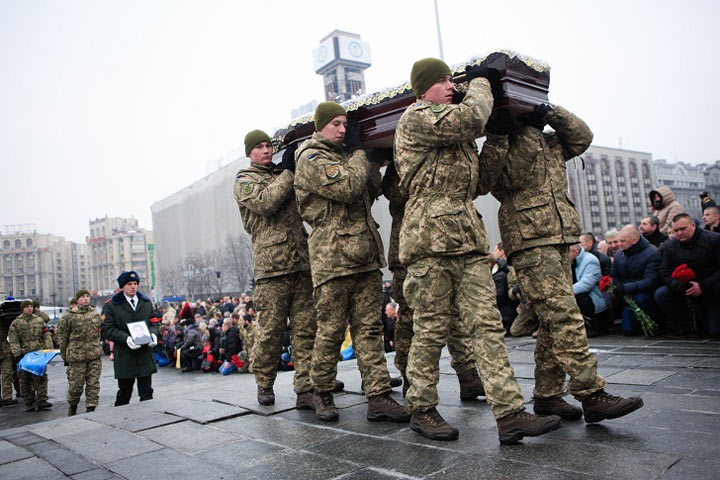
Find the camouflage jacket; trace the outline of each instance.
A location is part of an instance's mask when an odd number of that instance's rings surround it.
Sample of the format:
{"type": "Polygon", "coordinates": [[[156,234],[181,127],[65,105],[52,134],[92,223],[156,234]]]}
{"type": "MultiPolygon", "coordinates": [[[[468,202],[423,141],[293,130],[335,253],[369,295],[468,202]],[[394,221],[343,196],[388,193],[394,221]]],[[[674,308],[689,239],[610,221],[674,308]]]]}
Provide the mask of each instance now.
{"type": "Polygon", "coordinates": [[[21,356],[29,352],[44,349],[49,349],[53,348],[52,338],[49,329],[43,320],[38,316],[34,314],[21,314],[11,323],[8,333],[8,339],[13,357],[21,356]]]}
{"type": "Polygon", "coordinates": [[[257,280],[310,269],[307,241],[308,236],[297,208],[293,186],[294,174],[288,170],[278,170],[274,165],[264,166],[251,163],[249,168],[238,172],[234,190],[234,194],[242,217],[244,228],[252,236],[254,265],[254,276],[257,280]]]}
{"type": "Polygon", "coordinates": [[[33,314],[41,318],[46,324],[50,321],[50,317],[44,312],[38,308],[34,310],[33,314]]]}
{"type": "Polygon", "coordinates": [[[505,251],[508,258],[516,251],[540,246],[577,243],[581,230],[580,218],[568,193],[565,162],[583,153],[591,143],[593,134],[583,121],[562,107],[555,107],[555,113],[548,122],[555,132],[543,133],[535,127],[524,126],[512,139],[506,153],[506,165],[491,192],[501,203],[498,215],[498,220],[505,251]]]}
{"type": "Polygon", "coordinates": [[[102,354],[102,346],[100,337],[101,327],[100,317],[93,307],[78,306],[70,309],[67,313],[59,322],[56,337],[63,360],[68,363],[89,361],[100,358],[102,354]]]}
{"type": "Polygon", "coordinates": [[[405,269],[399,259],[399,244],[400,230],[408,197],[399,189],[399,178],[394,163],[391,163],[386,169],[385,173],[382,180],[382,191],[389,203],[389,210],[392,220],[388,258],[388,265],[390,270],[394,272],[405,269]]]}
{"type": "Polygon", "coordinates": [[[493,105],[493,99],[488,81],[482,77],[470,81],[467,93],[462,103],[450,105],[436,104],[421,100],[407,108],[398,123],[395,135],[395,163],[399,176],[399,190],[408,196],[399,239],[399,259],[405,267],[424,257],[458,255],[472,252],[487,253],[489,245],[483,222],[473,203],[475,196],[487,193],[502,168],[501,164],[487,163],[486,158],[502,162],[497,155],[479,157],[475,139],[481,136],[493,105]]]}
{"type": "Polygon", "coordinates": [[[12,353],[9,344],[7,340],[10,323],[8,321],[0,319],[0,359],[8,358],[12,358],[12,353]]]}
{"type": "Polygon", "coordinates": [[[372,173],[364,150],[357,150],[348,158],[337,145],[327,140],[318,133],[314,133],[312,137],[304,142],[296,153],[295,191],[301,216],[313,229],[309,238],[309,248],[312,277],[314,288],[335,277],[375,270],[385,266],[382,242],[372,215],[368,184],[380,173],[376,167],[372,173]]]}

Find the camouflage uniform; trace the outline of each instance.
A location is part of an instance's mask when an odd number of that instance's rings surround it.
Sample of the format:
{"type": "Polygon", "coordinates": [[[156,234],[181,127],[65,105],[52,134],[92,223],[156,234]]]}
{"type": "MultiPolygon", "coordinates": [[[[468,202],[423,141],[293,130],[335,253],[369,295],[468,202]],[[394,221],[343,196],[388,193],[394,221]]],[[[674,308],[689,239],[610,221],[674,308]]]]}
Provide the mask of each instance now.
{"type": "Polygon", "coordinates": [[[584,323],[573,294],[568,250],[570,244],[577,243],[581,228],[579,216],[568,195],[565,162],[585,151],[592,141],[592,133],[583,121],[561,107],[557,107],[548,122],[555,132],[544,134],[536,127],[524,126],[514,135],[506,153],[506,166],[491,193],[502,203],[499,212],[499,224],[505,250],[516,271],[521,290],[526,302],[539,318],[540,324],[535,352],[535,398],[548,398],[562,395],[566,372],[571,378],[568,387],[569,392],[581,399],[591,393],[603,389],[605,382],[597,373],[597,359],[588,350],[584,323]]]}
{"type": "Polygon", "coordinates": [[[12,400],[13,377],[13,355],[7,340],[8,335],[9,323],[0,319],[0,394],[0,398],[3,402],[12,400]]]}
{"type": "Polygon", "coordinates": [[[479,77],[470,82],[466,97],[460,105],[440,105],[421,100],[409,107],[399,121],[395,136],[395,162],[400,179],[400,189],[408,195],[400,236],[399,259],[408,268],[403,292],[414,312],[413,323],[414,337],[410,348],[407,371],[411,386],[406,396],[409,412],[424,411],[436,406],[438,402],[436,385],[439,377],[439,357],[449,332],[458,328],[460,322],[467,322],[470,327],[481,377],[485,386],[487,398],[497,419],[523,409],[522,396],[508,360],[500,314],[496,306],[496,291],[485,256],[488,251],[488,240],[482,220],[473,203],[475,197],[488,191],[503,167],[493,155],[478,157],[474,140],[481,135],[492,108],[493,100],[488,80],[479,77]]]}
{"type": "Polygon", "coordinates": [[[73,406],[77,405],[84,388],[86,397],[86,407],[97,407],[99,402],[100,378],[102,367],[102,345],[100,337],[101,319],[93,307],[79,305],[69,310],[59,323],[56,337],[63,360],[67,365],[68,388],[67,399],[69,405],[73,406]]]}
{"type": "Polygon", "coordinates": [[[39,307],[35,307],[33,314],[41,318],[45,323],[45,324],[49,323],[50,319],[50,318],[45,312],[41,311],[39,307]]]}
{"type": "MultiPolygon", "coordinates": [[[[53,347],[51,335],[44,321],[37,315],[23,313],[11,323],[8,333],[8,339],[13,357],[20,357],[29,352],[44,349],[49,349],[53,347]]],[[[26,406],[30,406],[37,402],[48,401],[48,380],[47,373],[40,377],[21,370],[19,374],[20,382],[20,392],[26,406]]]]}
{"type": "Polygon", "coordinates": [[[306,231],[298,212],[293,189],[294,174],[289,170],[279,170],[272,164],[267,166],[251,163],[248,169],[238,172],[234,193],[242,218],[245,230],[252,236],[255,283],[254,304],[260,315],[261,322],[257,331],[253,361],[253,369],[257,385],[263,388],[274,386],[283,345],[285,326],[290,318],[292,354],[294,365],[294,389],[297,394],[312,390],[310,376],[311,358],[316,328],[306,231]]]}
{"type": "MultiPolygon", "coordinates": [[[[407,197],[402,194],[399,188],[399,178],[392,162],[387,168],[382,181],[382,187],[383,193],[389,202],[389,209],[392,219],[388,261],[388,265],[393,274],[392,297],[399,306],[398,319],[395,325],[395,365],[405,376],[407,365],[407,359],[413,335],[413,312],[405,300],[403,289],[407,271],[399,259],[399,236],[407,197]]],[[[473,354],[472,343],[468,324],[464,322],[459,322],[460,328],[450,330],[447,340],[448,348],[451,355],[451,366],[458,374],[468,369],[477,367],[473,354]]]]}
{"type": "Polygon", "coordinates": [[[357,150],[349,156],[342,153],[341,148],[317,132],[300,146],[296,154],[297,162],[295,178],[295,187],[300,213],[313,229],[309,241],[310,259],[318,326],[312,358],[312,382],[317,393],[330,392],[334,387],[340,349],[348,320],[366,395],[373,396],[390,391],[390,379],[384,354],[381,314],[382,305],[381,276],[379,269],[385,265],[382,243],[371,213],[371,201],[379,192],[379,170],[369,164],[364,150],[357,150]]]}

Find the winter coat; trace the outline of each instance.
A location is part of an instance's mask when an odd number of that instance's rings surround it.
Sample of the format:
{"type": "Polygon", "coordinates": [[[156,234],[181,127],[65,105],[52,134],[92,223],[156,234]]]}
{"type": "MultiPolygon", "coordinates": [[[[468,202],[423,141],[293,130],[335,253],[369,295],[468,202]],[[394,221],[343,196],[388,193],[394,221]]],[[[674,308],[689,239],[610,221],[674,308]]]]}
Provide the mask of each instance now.
{"type": "Polygon", "coordinates": [[[200,351],[203,347],[203,340],[202,335],[199,330],[197,324],[194,323],[187,326],[184,332],[184,341],[182,345],[183,352],[192,348],[195,350],[199,349],[200,351]]]}
{"type": "Polygon", "coordinates": [[[603,276],[611,274],[612,262],[609,256],[598,251],[597,248],[597,244],[594,244],[592,249],[587,252],[594,255],[598,260],[600,264],[601,269],[601,273],[603,276]]]}
{"type": "Polygon", "coordinates": [[[492,276],[496,287],[497,305],[502,317],[504,323],[509,324],[517,315],[517,307],[519,302],[510,296],[512,286],[509,281],[510,273],[510,267],[505,259],[500,258],[491,270],[492,276]]]}
{"type": "Polygon", "coordinates": [[[625,294],[647,293],[652,294],[661,282],[659,273],[661,258],[659,251],[651,245],[647,239],[641,236],[636,244],[625,250],[618,251],[615,255],[611,274],[616,285],[622,285],[625,294]]]}
{"type": "Polygon", "coordinates": [[[102,354],[102,345],[100,337],[101,320],[94,307],[78,305],[69,310],[65,316],[59,322],[56,337],[63,360],[68,363],[79,362],[84,362],[100,358],[102,354]]]}
{"type": "Polygon", "coordinates": [[[109,302],[105,304],[102,314],[102,340],[114,341],[114,371],[116,379],[146,377],[158,371],[153,354],[153,348],[148,345],[142,345],[138,350],[131,350],[127,345],[127,339],[130,335],[127,324],[135,322],[144,321],[152,334],[159,335],[158,324],[149,322],[153,311],[150,299],[141,292],[137,292],[138,303],[134,311],[121,291],[113,296],[109,302]]]}
{"type": "Polygon", "coordinates": [[[659,226],[651,235],[643,237],[653,246],[659,248],[664,242],[668,240],[668,235],[660,231],[659,226]]]}
{"type": "Polygon", "coordinates": [[[14,320],[9,327],[8,336],[8,340],[13,357],[19,357],[33,351],[53,348],[52,339],[51,335],[45,322],[38,316],[34,314],[27,314],[23,313],[14,320]]]}
{"type": "Polygon", "coordinates": [[[649,192],[649,197],[651,205],[650,210],[651,213],[659,219],[659,230],[663,233],[668,233],[670,229],[670,225],[674,217],[681,213],[685,213],[685,209],[676,199],[670,187],[666,186],[662,186],[649,192]],[[656,211],[652,205],[652,198],[654,193],[659,193],[662,198],[662,208],[656,211]]]}
{"type": "Polygon", "coordinates": [[[583,293],[589,294],[595,308],[596,314],[605,310],[609,307],[605,298],[600,291],[599,287],[599,283],[601,276],[601,270],[599,261],[594,255],[581,249],[580,253],[576,258],[576,264],[575,273],[577,280],[573,285],[573,294],[577,295],[583,293]]]}
{"type": "Polygon", "coordinates": [[[223,333],[221,345],[224,350],[224,358],[229,360],[232,355],[237,355],[242,349],[242,342],[239,336],[239,332],[237,326],[231,326],[227,331],[223,333]]]}
{"type": "Polygon", "coordinates": [[[685,264],[696,273],[696,280],[704,293],[711,291],[720,279],[720,234],[712,232],[696,227],[696,231],[693,237],[687,243],[682,243],[675,239],[668,240],[659,248],[662,255],[660,270],[660,276],[663,283],[679,294],[683,294],[689,286],[671,277],[672,273],[677,266],[685,264]]]}

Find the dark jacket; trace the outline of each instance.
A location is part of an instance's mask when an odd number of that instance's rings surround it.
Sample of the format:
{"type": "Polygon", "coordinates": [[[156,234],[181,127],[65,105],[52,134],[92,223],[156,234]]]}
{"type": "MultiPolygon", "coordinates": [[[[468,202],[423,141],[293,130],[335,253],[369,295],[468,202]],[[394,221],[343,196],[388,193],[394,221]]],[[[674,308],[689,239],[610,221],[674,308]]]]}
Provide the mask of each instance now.
{"type": "Polygon", "coordinates": [[[112,297],[110,301],[104,305],[102,316],[102,339],[114,341],[114,370],[116,379],[126,378],[145,377],[155,373],[157,369],[152,348],[147,345],[142,346],[136,350],[131,350],[126,342],[129,335],[128,323],[143,321],[147,324],[149,331],[157,336],[159,335],[158,324],[149,322],[153,311],[150,299],[141,292],[137,292],[138,303],[135,312],[125,298],[123,292],[119,292],[112,297]]]}
{"type": "Polygon", "coordinates": [[[202,335],[198,329],[197,324],[193,323],[186,327],[184,334],[184,341],[182,345],[182,350],[184,351],[192,349],[197,350],[202,350],[203,346],[203,342],[202,335]]]}
{"type": "Polygon", "coordinates": [[[600,264],[601,274],[603,276],[611,274],[612,262],[609,256],[598,251],[597,248],[597,243],[594,243],[592,249],[588,252],[595,256],[598,260],[600,264]]]}
{"type": "Polygon", "coordinates": [[[497,305],[502,317],[504,324],[509,325],[517,315],[517,307],[519,302],[509,296],[510,292],[510,287],[508,284],[509,267],[505,259],[499,258],[496,264],[497,268],[492,267],[492,277],[496,287],[497,305]]]}
{"type": "Polygon", "coordinates": [[[649,243],[657,248],[659,248],[661,244],[668,240],[669,236],[661,232],[658,227],[651,235],[644,237],[649,243]]]}
{"type": "Polygon", "coordinates": [[[695,234],[688,243],[680,243],[676,238],[665,242],[660,249],[662,256],[660,274],[662,282],[671,288],[675,293],[683,294],[689,286],[671,277],[672,273],[676,267],[682,264],[686,264],[696,273],[696,280],[703,292],[709,292],[720,280],[720,235],[697,227],[695,234]]]}
{"type": "Polygon", "coordinates": [[[237,326],[231,326],[227,331],[223,333],[222,338],[221,345],[224,350],[223,359],[228,360],[234,355],[237,355],[242,349],[242,342],[239,336],[239,332],[237,326]]]}
{"type": "Polygon", "coordinates": [[[638,242],[627,250],[619,251],[615,254],[612,269],[612,276],[616,285],[622,285],[626,294],[632,295],[638,293],[653,293],[660,283],[659,273],[661,257],[657,249],[653,247],[647,239],[641,235],[638,242]]]}

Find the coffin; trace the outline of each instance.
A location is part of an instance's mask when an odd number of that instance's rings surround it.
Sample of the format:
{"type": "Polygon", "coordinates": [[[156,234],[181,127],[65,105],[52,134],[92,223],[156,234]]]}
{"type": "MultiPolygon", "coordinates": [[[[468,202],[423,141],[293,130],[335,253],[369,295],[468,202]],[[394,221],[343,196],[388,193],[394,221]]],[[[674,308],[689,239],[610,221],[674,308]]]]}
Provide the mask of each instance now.
{"type": "MultiPolygon", "coordinates": [[[[465,82],[465,66],[473,64],[481,64],[491,69],[490,78],[494,101],[493,115],[502,110],[508,110],[515,118],[520,118],[532,111],[536,104],[548,102],[550,66],[543,62],[508,50],[502,50],[456,65],[452,69],[454,82],[459,83],[465,82]]],[[[409,82],[401,85],[370,94],[342,103],[348,114],[348,122],[359,122],[361,129],[361,139],[367,148],[392,148],[395,129],[402,114],[409,105],[416,101],[409,82]]],[[[314,130],[313,114],[311,113],[294,120],[287,126],[276,131],[273,137],[274,150],[278,152],[291,145],[297,145],[311,136],[314,130]]]]}

